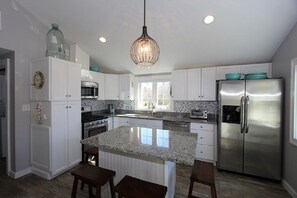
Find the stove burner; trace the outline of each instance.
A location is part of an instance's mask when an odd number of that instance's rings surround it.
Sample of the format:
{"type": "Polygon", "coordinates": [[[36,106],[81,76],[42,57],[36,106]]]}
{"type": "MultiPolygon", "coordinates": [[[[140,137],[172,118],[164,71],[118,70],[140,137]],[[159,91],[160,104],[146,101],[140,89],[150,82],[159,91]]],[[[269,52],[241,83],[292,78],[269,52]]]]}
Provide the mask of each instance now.
{"type": "Polygon", "coordinates": [[[86,112],[81,114],[82,122],[89,122],[99,120],[107,119],[108,117],[106,116],[95,114],[91,112],[86,112]]]}

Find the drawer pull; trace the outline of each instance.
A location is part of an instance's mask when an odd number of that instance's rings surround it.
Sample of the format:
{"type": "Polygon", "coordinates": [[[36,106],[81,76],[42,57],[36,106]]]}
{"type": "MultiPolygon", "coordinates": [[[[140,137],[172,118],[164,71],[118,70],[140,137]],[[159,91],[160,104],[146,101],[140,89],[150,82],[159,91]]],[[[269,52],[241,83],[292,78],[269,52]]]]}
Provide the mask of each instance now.
{"type": "Polygon", "coordinates": [[[203,151],[200,151],[200,153],[203,153],[203,151]]]}
{"type": "Polygon", "coordinates": [[[203,137],[200,137],[200,139],[203,139],[203,137]]]}
{"type": "Polygon", "coordinates": [[[203,126],[200,126],[200,128],[203,128],[203,126]]]}

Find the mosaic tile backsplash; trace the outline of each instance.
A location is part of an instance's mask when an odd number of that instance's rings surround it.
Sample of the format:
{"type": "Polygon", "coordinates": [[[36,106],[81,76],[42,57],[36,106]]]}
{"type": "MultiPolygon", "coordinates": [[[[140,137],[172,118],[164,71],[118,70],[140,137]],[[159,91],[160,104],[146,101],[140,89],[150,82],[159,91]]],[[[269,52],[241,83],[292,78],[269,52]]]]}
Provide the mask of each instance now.
{"type": "MultiPolygon", "coordinates": [[[[92,111],[96,111],[105,110],[108,108],[108,104],[113,104],[117,110],[135,110],[135,101],[133,100],[86,100],[82,100],[81,102],[82,106],[90,106],[92,107],[92,111]]],[[[191,109],[204,109],[208,110],[210,114],[216,114],[217,106],[217,102],[212,102],[206,101],[208,102],[194,101],[173,101],[173,109],[175,112],[184,113],[189,113],[191,109]]]]}

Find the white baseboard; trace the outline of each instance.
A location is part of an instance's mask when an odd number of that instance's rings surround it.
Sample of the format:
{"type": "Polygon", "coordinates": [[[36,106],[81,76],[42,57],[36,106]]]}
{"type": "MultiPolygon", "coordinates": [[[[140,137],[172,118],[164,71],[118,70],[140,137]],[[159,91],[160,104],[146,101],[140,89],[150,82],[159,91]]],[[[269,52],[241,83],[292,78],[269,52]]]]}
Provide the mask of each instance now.
{"type": "Polygon", "coordinates": [[[31,168],[29,168],[19,171],[15,172],[11,171],[8,173],[9,176],[15,179],[17,179],[21,177],[31,173],[31,168]]]}
{"type": "Polygon", "coordinates": [[[52,179],[52,176],[50,175],[51,174],[45,171],[43,171],[39,169],[32,167],[31,166],[32,172],[32,173],[36,175],[45,179],[50,180],[52,179]]]}
{"type": "Polygon", "coordinates": [[[297,198],[297,192],[290,186],[288,182],[283,179],[282,180],[282,184],[283,186],[287,191],[293,198],[297,198]]]}

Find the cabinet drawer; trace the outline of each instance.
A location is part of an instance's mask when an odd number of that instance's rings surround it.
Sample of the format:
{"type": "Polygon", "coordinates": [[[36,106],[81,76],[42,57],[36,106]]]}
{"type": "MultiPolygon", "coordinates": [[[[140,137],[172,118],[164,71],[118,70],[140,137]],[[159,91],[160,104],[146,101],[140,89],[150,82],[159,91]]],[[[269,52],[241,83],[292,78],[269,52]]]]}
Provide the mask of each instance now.
{"type": "Polygon", "coordinates": [[[209,160],[214,160],[214,147],[212,146],[207,145],[203,145],[197,144],[196,147],[195,155],[196,157],[197,158],[209,160]]]}
{"type": "Polygon", "coordinates": [[[214,145],[214,141],[213,132],[207,131],[202,131],[202,130],[198,132],[197,142],[198,144],[211,145],[211,146],[214,145]]]}
{"type": "Polygon", "coordinates": [[[194,129],[199,130],[204,130],[213,131],[214,129],[214,125],[212,124],[196,123],[191,123],[191,130],[196,130],[194,129]]]}

